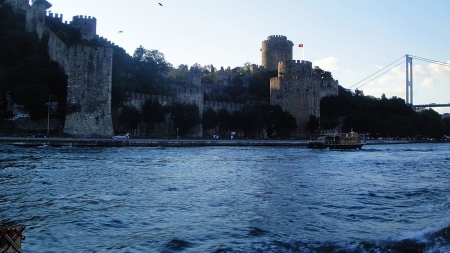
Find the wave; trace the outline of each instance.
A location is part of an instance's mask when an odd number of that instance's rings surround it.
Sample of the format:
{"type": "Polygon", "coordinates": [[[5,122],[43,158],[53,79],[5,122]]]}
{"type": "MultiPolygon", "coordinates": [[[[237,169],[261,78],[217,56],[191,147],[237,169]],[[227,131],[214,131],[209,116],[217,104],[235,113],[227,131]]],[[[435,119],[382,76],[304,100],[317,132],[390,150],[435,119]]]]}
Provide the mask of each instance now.
{"type": "MultiPolygon", "coordinates": [[[[233,247],[229,245],[222,245],[217,248],[209,248],[214,252],[268,252],[301,252],[305,253],[322,252],[363,253],[385,252],[398,253],[402,252],[415,253],[450,252],[450,226],[433,232],[426,230],[413,233],[407,237],[385,240],[379,240],[356,242],[344,242],[340,241],[326,242],[314,241],[316,242],[286,241],[277,240],[271,241],[254,241],[249,244],[238,247],[233,247]]],[[[250,235],[255,237],[261,236],[263,237],[269,232],[255,228],[251,228],[250,235]]],[[[183,240],[183,249],[186,243],[183,240]]]]}

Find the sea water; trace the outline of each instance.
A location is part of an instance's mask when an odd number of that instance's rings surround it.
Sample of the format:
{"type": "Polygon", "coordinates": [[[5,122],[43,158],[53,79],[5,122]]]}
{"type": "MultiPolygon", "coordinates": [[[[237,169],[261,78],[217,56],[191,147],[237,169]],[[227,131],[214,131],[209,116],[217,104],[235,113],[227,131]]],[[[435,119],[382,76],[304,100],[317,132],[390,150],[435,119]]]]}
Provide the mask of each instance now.
{"type": "Polygon", "coordinates": [[[38,147],[28,148],[3,145],[0,149],[0,225],[24,225],[26,238],[22,243],[22,250],[27,253],[40,252],[450,252],[450,144],[437,144],[365,145],[362,150],[345,151],[311,150],[301,147],[244,147],[122,148],[38,147]]]}

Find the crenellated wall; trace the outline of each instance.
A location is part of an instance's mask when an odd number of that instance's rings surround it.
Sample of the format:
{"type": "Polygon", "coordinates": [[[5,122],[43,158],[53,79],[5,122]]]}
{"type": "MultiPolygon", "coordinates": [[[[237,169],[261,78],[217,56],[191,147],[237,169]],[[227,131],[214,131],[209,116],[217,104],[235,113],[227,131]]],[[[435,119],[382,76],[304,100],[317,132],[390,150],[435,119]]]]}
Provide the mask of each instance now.
{"type": "Polygon", "coordinates": [[[73,16],[72,20],[71,25],[78,29],[80,29],[80,32],[83,40],[84,39],[89,40],[93,38],[96,34],[96,26],[97,22],[95,17],[78,15],[79,16],[73,16]]]}
{"type": "Polygon", "coordinates": [[[68,63],[69,61],[68,80],[67,111],[64,129],[65,133],[76,134],[87,137],[102,136],[113,136],[113,129],[111,113],[111,95],[112,61],[113,53],[111,48],[104,48],[100,47],[95,49],[88,47],[75,46],[69,48],[69,52],[68,63]]]}
{"type": "Polygon", "coordinates": [[[50,12],[47,12],[47,17],[52,18],[57,20],[61,23],[63,23],[63,14],[54,13],[50,12]]]}
{"type": "Polygon", "coordinates": [[[262,42],[262,50],[261,48],[262,56],[262,66],[267,70],[277,70],[279,61],[292,60],[293,56],[293,45],[294,45],[292,41],[288,40],[286,36],[278,35],[272,35],[262,42]]]}
{"type": "Polygon", "coordinates": [[[281,61],[278,65],[279,76],[270,79],[270,103],[273,105],[280,105],[284,111],[291,113],[296,120],[301,133],[307,133],[306,124],[309,120],[309,115],[320,117],[320,100],[324,97],[338,94],[338,80],[322,80],[321,76],[313,71],[311,62],[305,61],[291,61],[281,61]]]}
{"type": "Polygon", "coordinates": [[[260,71],[264,71],[264,66],[255,64],[251,64],[249,67],[251,73],[259,72],[260,71]]]}
{"type": "Polygon", "coordinates": [[[158,101],[161,105],[165,106],[170,105],[177,100],[174,98],[169,96],[155,95],[146,94],[138,93],[132,93],[126,92],[126,100],[124,103],[125,105],[133,107],[139,110],[142,110],[142,106],[149,100],[154,101],[158,101]]]}
{"type": "Polygon", "coordinates": [[[232,113],[233,112],[242,110],[242,109],[244,106],[244,104],[231,103],[227,102],[211,101],[204,101],[204,105],[203,107],[205,111],[208,108],[210,108],[217,112],[222,109],[225,109],[232,113]]]}

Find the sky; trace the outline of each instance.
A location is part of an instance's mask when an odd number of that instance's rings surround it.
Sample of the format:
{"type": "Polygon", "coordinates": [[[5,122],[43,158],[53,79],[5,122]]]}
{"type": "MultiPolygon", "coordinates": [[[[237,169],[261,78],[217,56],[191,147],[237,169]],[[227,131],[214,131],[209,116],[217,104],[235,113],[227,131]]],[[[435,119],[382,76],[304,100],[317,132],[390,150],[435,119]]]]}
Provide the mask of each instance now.
{"type": "MultiPolygon", "coordinates": [[[[48,0],[53,6],[48,10],[53,13],[63,14],[63,20],[70,22],[75,15],[91,16],[97,18],[97,34],[125,49],[128,54],[133,55],[134,50],[142,45],[145,49],[156,49],[164,54],[167,61],[175,67],[181,64],[192,65],[196,63],[224,68],[242,66],[247,62],[261,65],[261,44],[269,35],[283,35],[294,43],[293,59],[311,61],[314,65],[330,72],[343,88],[358,88],[368,95],[380,98],[383,93],[389,98],[395,96],[406,99],[405,54],[450,64],[450,52],[448,45],[450,34],[448,27],[450,23],[450,1],[446,0],[313,0],[166,0],[48,0]],[[303,44],[304,48],[299,48],[297,44],[303,44]]],[[[413,58],[413,104],[450,103],[450,67],[434,64],[413,58]]],[[[450,107],[436,107],[435,110],[441,113],[450,113],[450,107]]]]}

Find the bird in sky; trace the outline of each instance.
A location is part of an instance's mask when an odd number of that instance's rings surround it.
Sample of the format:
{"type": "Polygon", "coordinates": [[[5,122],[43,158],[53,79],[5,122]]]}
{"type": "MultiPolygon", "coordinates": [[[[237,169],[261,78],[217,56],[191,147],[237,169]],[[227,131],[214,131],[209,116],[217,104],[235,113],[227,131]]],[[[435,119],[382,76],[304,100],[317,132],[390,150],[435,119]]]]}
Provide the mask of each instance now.
{"type": "Polygon", "coordinates": [[[123,33],[123,31],[119,31],[118,34],[123,33]]]}
{"type": "Polygon", "coordinates": [[[161,6],[164,6],[160,3],[157,3],[161,6]]]}

